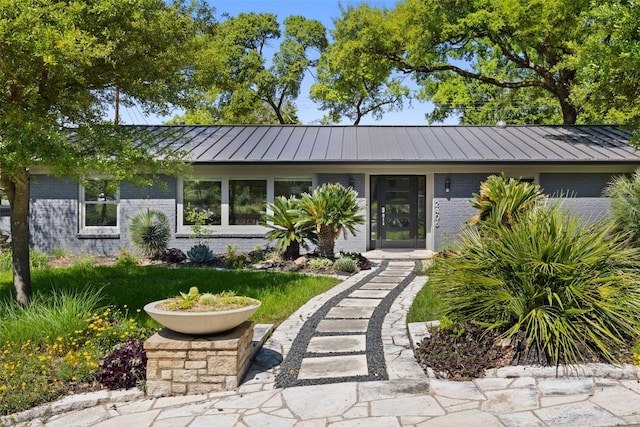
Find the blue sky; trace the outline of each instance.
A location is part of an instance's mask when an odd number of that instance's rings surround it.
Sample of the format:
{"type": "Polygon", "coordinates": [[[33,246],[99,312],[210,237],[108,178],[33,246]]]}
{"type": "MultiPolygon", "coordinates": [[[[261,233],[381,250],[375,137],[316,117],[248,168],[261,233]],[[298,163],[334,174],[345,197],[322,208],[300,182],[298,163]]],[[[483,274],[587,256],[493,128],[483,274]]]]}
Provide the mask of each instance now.
{"type": "MultiPolygon", "coordinates": [[[[302,15],[306,17],[320,20],[329,32],[333,27],[333,20],[340,17],[340,6],[356,5],[363,2],[374,6],[391,8],[395,6],[396,0],[286,0],[209,0],[209,4],[215,7],[217,16],[227,13],[232,16],[245,12],[267,12],[276,14],[280,23],[288,15],[302,15]]],[[[402,112],[385,113],[383,120],[377,121],[367,115],[360,124],[399,125],[427,124],[423,114],[432,108],[429,104],[414,101],[412,109],[406,105],[402,112]]],[[[318,109],[318,105],[309,99],[308,95],[310,86],[314,83],[312,77],[308,74],[304,80],[300,96],[297,100],[298,115],[303,124],[315,124],[323,117],[324,113],[318,109]]],[[[121,112],[121,119],[124,123],[133,124],[159,124],[168,118],[158,117],[143,117],[136,108],[126,110],[121,112]]],[[[352,124],[348,119],[341,124],[352,124]]]]}

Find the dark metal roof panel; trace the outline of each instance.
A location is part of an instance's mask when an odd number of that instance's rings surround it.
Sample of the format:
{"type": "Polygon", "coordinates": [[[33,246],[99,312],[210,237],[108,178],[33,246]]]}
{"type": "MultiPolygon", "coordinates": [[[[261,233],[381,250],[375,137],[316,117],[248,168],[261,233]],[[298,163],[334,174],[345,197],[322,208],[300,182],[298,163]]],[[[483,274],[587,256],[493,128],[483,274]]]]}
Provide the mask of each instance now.
{"type": "Polygon", "coordinates": [[[502,128],[487,126],[314,126],[271,125],[230,125],[226,126],[142,126],[133,128],[136,136],[144,132],[158,140],[158,147],[185,151],[185,159],[196,163],[237,162],[291,163],[300,162],[326,163],[345,162],[401,162],[450,163],[499,162],[536,163],[609,162],[640,162],[640,155],[629,143],[630,133],[616,126],[509,126],[502,128]]]}

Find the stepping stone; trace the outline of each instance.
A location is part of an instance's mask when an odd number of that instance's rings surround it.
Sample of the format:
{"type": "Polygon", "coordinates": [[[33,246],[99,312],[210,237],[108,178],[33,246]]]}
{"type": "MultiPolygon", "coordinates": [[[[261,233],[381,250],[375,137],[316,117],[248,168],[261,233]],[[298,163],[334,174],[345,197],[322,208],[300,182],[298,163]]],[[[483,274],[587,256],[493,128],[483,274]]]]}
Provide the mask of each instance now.
{"type": "Polygon", "coordinates": [[[320,321],[316,329],[317,332],[326,333],[366,333],[368,326],[368,319],[346,319],[342,320],[332,319],[325,319],[320,321]]]}
{"type": "Polygon", "coordinates": [[[327,318],[354,319],[365,319],[371,317],[376,307],[332,307],[329,311],[325,317],[327,318]]]}
{"type": "Polygon", "coordinates": [[[369,284],[362,285],[359,289],[366,290],[391,290],[398,286],[398,283],[367,283],[369,284]]]}
{"type": "Polygon", "coordinates": [[[377,276],[368,281],[369,284],[373,283],[396,284],[400,282],[399,278],[395,277],[383,277],[377,276]]]}
{"type": "Polygon", "coordinates": [[[334,336],[312,337],[307,347],[307,352],[314,353],[332,353],[355,352],[362,352],[366,351],[366,335],[350,335],[346,336],[334,336]]]}
{"type": "Polygon", "coordinates": [[[366,355],[348,355],[344,356],[335,356],[311,358],[307,358],[303,359],[298,375],[297,379],[312,379],[335,378],[355,376],[361,376],[368,375],[367,360],[366,355]]]}
{"type": "Polygon", "coordinates": [[[383,299],[368,299],[370,298],[365,299],[361,298],[345,298],[336,305],[342,307],[375,307],[381,303],[383,299]]]}
{"type": "Polygon", "coordinates": [[[355,297],[358,298],[382,298],[386,297],[389,293],[391,291],[385,290],[355,290],[348,296],[353,298],[355,297]]]}

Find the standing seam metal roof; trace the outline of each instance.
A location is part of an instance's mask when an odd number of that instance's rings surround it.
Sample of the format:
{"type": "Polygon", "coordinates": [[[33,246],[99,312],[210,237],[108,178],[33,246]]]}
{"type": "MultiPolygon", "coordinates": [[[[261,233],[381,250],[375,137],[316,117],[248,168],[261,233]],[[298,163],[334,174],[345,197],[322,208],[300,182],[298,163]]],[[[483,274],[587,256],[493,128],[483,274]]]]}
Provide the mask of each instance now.
{"type": "Polygon", "coordinates": [[[156,138],[158,146],[185,152],[185,160],[195,163],[366,163],[476,163],[481,162],[504,163],[640,163],[640,153],[629,144],[631,133],[615,125],[507,126],[503,128],[491,126],[326,126],[258,125],[184,126],[134,126],[135,132],[149,132],[156,138]]]}

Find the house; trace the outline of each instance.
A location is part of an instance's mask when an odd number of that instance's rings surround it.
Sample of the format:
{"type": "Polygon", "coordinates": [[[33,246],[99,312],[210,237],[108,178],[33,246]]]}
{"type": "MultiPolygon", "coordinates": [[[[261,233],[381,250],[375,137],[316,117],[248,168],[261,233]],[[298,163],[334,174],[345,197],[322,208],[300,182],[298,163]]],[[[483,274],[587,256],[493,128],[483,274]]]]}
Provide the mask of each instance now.
{"type": "MultiPolygon", "coordinates": [[[[152,133],[160,144],[185,153],[185,161],[193,163],[192,176],[161,178],[165,185],[151,188],[140,188],[127,183],[113,183],[106,177],[95,177],[86,188],[74,182],[34,172],[31,181],[31,223],[32,245],[47,252],[59,247],[72,252],[98,254],[117,254],[122,248],[130,247],[129,220],[138,212],[149,207],[166,213],[173,227],[169,246],[188,250],[194,243],[187,209],[194,209],[204,214],[209,224],[206,241],[215,252],[224,252],[228,243],[242,251],[269,244],[264,238],[265,228],[260,225],[260,213],[274,197],[296,195],[327,182],[338,182],[357,191],[366,221],[356,236],[338,240],[335,249],[360,252],[376,248],[424,248],[436,250],[453,241],[461,225],[475,213],[468,202],[486,176],[499,173],[539,183],[546,193],[558,197],[572,196],[565,204],[588,220],[606,214],[609,201],[601,195],[603,189],[612,176],[633,172],[640,164],[640,155],[629,145],[630,133],[615,126],[321,126],[236,125],[232,126],[141,126],[138,131],[152,133]]],[[[0,225],[6,231],[8,210],[3,206],[0,225]]]]}

